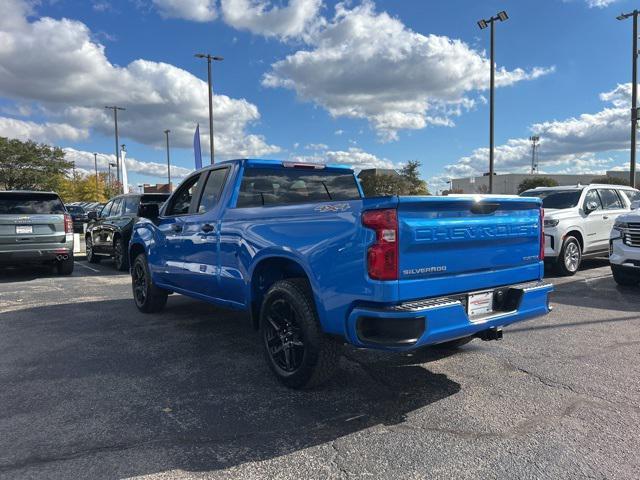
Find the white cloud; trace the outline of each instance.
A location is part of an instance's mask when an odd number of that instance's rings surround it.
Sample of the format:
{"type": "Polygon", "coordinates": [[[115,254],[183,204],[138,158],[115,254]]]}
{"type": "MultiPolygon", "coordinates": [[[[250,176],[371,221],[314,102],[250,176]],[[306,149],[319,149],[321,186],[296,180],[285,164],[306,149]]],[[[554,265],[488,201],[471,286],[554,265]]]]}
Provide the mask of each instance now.
{"type": "MultiPolygon", "coordinates": [[[[163,130],[169,128],[172,132],[171,140],[175,147],[191,147],[196,122],[202,124],[203,144],[208,143],[208,117],[207,84],[188,72],[169,64],[139,59],[124,67],[114,65],[107,59],[104,46],[94,41],[88,27],[80,22],[67,19],[58,20],[46,17],[30,21],[26,17],[29,11],[25,3],[18,0],[4,0],[9,2],[10,21],[0,16],[0,94],[19,102],[36,102],[49,122],[67,124],[82,131],[94,129],[106,135],[113,134],[113,119],[103,106],[117,104],[126,108],[118,117],[121,136],[149,145],[161,146],[164,139],[163,130]]],[[[267,155],[279,151],[278,147],[268,144],[262,136],[247,133],[249,126],[261,119],[257,107],[244,99],[234,99],[224,95],[214,95],[214,125],[216,152],[223,157],[267,155]]]]}
{"type": "Polygon", "coordinates": [[[0,136],[19,139],[24,141],[29,140],[45,143],[54,143],[61,140],[78,141],[88,138],[88,131],[85,129],[79,129],[64,123],[52,123],[48,122],[41,124],[35,122],[22,120],[6,117],[0,117],[0,136]]]}
{"type": "Polygon", "coordinates": [[[318,16],[319,10],[322,4],[322,0],[289,0],[288,5],[279,7],[269,0],[221,0],[221,9],[225,22],[236,29],[247,30],[252,33],[270,37],[274,36],[282,38],[298,37],[303,35],[306,31],[315,21],[319,21],[318,16]]]}
{"type": "MultiPolygon", "coordinates": [[[[125,159],[126,163],[127,172],[133,172],[143,175],[167,179],[167,169],[166,164],[153,162],[143,162],[127,155],[125,159]]],[[[76,167],[94,173],[94,156],[92,152],[82,151],[71,148],[64,148],[65,156],[66,160],[74,162],[76,167]]],[[[108,164],[117,162],[114,154],[105,154],[99,153],[97,157],[98,168],[99,172],[104,172],[108,171],[108,164]]],[[[171,170],[172,179],[180,179],[189,174],[192,170],[172,165],[171,170]]],[[[115,176],[115,171],[113,168],[112,172],[115,176]]]]}
{"type": "MultiPolygon", "coordinates": [[[[373,2],[366,1],[350,9],[344,2],[337,5],[335,15],[331,21],[325,22],[306,37],[311,49],[298,51],[275,63],[263,79],[263,85],[274,88],[279,87],[294,90],[301,99],[314,102],[324,107],[332,116],[367,119],[383,140],[395,140],[399,129],[423,129],[428,125],[453,126],[453,119],[474,106],[476,101],[469,95],[489,88],[489,61],[485,54],[474,50],[462,41],[438,35],[423,35],[410,30],[399,20],[384,12],[376,12],[373,2]]],[[[496,86],[508,86],[520,81],[534,79],[552,72],[553,68],[534,68],[528,71],[518,68],[510,71],[501,66],[496,73],[496,86]]]]}
{"type": "Polygon", "coordinates": [[[387,159],[378,157],[375,155],[358,148],[351,147],[347,150],[327,150],[323,152],[317,152],[312,155],[291,155],[289,160],[308,163],[337,164],[349,166],[358,172],[363,169],[372,168],[399,169],[403,166],[387,159]]]}
{"type": "Polygon", "coordinates": [[[618,0],[586,0],[586,2],[589,8],[604,8],[616,2],[618,0]]]}
{"type": "MultiPolygon", "coordinates": [[[[599,112],[580,115],[562,120],[556,120],[533,124],[530,128],[531,133],[540,136],[539,157],[539,167],[542,172],[569,173],[601,173],[612,166],[614,159],[603,153],[628,150],[630,124],[629,113],[631,84],[623,84],[610,91],[601,94],[600,99],[609,104],[599,112]]],[[[531,163],[531,145],[528,138],[514,138],[495,148],[495,167],[497,172],[527,172],[531,163]]],[[[489,149],[485,147],[475,149],[470,155],[460,158],[456,163],[445,166],[443,178],[453,178],[480,175],[488,171],[489,149]]]]}
{"type": "Polygon", "coordinates": [[[153,4],[157,7],[162,17],[169,18],[179,18],[199,22],[206,22],[214,20],[217,16],[216,4],[215,0],[153,0],[153,4]]]}

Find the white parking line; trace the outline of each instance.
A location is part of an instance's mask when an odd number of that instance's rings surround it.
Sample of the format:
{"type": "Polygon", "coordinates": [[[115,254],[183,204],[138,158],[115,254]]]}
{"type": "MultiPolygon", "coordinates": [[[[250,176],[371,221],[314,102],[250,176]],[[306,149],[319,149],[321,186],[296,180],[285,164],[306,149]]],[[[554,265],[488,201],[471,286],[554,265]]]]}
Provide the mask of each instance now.
{"type": "Polygon", "coordinates": [[[76,265],[78,265],[88,269],[94,272],[99,273],[100,273],[100,270],[96,269],[93,268],[78,262],[76,262],[76,265]]]}

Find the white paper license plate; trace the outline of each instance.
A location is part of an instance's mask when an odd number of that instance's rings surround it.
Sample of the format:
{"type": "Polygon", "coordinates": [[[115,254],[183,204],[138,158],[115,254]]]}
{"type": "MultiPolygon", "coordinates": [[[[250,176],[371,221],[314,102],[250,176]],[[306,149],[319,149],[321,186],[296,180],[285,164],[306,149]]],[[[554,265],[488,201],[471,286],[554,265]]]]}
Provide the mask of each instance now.
{"type": "Polygon", "coordinates": [[[475,317],[489,313],[493,312],[493,291],[486,291],[468,295],[468,301],[467,312],[470,317],[475,317]]]}
{"type": "Polygon", "coordinates": [[[30,225],[17,225],[16,228],[16,234],[32,234],[33,232],[33,227],[30,225]]]}

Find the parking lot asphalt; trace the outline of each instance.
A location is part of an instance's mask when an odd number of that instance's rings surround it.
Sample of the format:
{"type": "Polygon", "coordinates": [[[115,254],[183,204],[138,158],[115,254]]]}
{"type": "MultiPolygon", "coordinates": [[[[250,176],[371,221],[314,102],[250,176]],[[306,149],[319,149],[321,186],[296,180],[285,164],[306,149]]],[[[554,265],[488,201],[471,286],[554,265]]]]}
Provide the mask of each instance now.
{"type": "Polygon", "coordinates": [[[147,479],[256,478],[584,478],[629,479],[640,477],[640,289],[616,287],[605,260],[592,260],[573,278],[550,278],[557,286],[551,315],[506,328],[503,341],[484,342],[476,340],[457,351],[426,350],[404,356],[347,348],[337,377],[328,384],[313,391],[292,391],[280,386],[270,374],[263,359],[258,337],[245,316],[177,295],[170,296],[166,311],[158,315],[140,315],[132,302],[128,275],[113,271],[110,261],[96,266],[79,260],[72,277],[58,277],[43,269],[0,271],[0,479],[140,478],[147,479]]]}

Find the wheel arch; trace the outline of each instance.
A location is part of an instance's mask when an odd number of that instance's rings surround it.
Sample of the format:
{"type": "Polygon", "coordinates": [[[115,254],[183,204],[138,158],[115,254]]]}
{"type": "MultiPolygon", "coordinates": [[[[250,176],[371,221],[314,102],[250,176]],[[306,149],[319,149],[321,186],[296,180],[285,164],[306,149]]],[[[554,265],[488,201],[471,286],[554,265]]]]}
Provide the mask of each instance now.
{"type": "Polygon", "coordinates": [[[572,236],[576,238],[580,246],[582,252],[584,253],[585,247],[584,236],[582,232],[577,228],[575,227],[571,227],[573,228],[568,229],[563,238],[563,243],[564,245],[564,241],[568,236],[572,236]]]}
{"type": "Polygon", "coordinates": [[[306,270],[298,260],[284,256],[270,256],[261,259],[257,262],[251,272],[251,279],[248,291],[249,303],[252,325],[257,330],[259,326],[259,317],[261,304],[265,294],[274,283],[281,280],[292,278],[304,278],[313,290],[313,283],[311,277],[306,270]]]}

